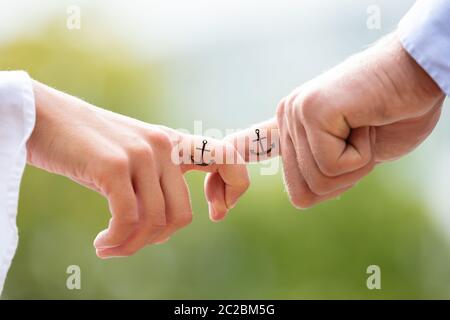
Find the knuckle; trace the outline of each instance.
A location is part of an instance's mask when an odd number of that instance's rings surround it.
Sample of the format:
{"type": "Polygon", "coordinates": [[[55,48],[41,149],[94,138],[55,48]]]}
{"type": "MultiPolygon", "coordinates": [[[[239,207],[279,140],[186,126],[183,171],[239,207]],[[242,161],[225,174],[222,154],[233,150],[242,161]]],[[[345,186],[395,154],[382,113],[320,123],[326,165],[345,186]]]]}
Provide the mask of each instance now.
{"type": "Polygon", "coordinates": [[[138,217],[134,215],[129,214],[123,216],[118,219],[117,224],[121,226],[127,228],[127,230],[131,231],[138,226],[139,220],[139,218],[138,217]]]}
{"type": "Polygon", "coordinates": [[[314,194],[308,190],[308,189],[307,185],[304,185],[295,187],[291,185],[287,184],[286,187],[287,187],[287,191],[289,198],[290,201],[293,206],[298,209],[304,209],[308,208],[312,206],[314,202],[313,203],[314,194]]]}
{"type": "Polygon", "coordinates": [[[165,216],[163,215],[158,215],[158,217],[153,217],[155,218],[150,219],[149,224],[149,228],[154,231],[160,231],[167,227],[167,222],[165,216]]]}
{"type": "Polygon", "coordinates": [[[140,223],[140,227],[148,233],[158,232],[161,231],[166,228],[167,224],[165,214],[164,212],[160,213],[148,212],[141,217],[139,223],[140,223]]]}
{"type": "Polygon", "coordinates": [[[161,130],[152,130],[152,131],[148,133],[148,138],[152,146],[160,150],[165,152],[169,152],[172,148],[172,142],[169,135],[161,130]]]}
{"type": "Polygon", "coordinates": [[[104,170],[107,175],[111,174],[127,172],[129,169],[129,160],[127,156],[123,155],[115,155],[107,158],[105,162],[104,170]]]}
{"type": "Polygon", "coordinates": [[[294,112],[296,117],[302,121],[302,123],[308,123],[317,117],[318,113],[318,108],[320,105],[319,101],[321,94],[320,90],[314,89],[309,89],[309,90],[299,95],[293,100],[292,105],[293,112],[294,112]]]}
{"type": "Polygon", "coordinates": [[[311,207],[314,205],[314,201],[312,197],[307,195],[293,194],[290,196],[290,200],[294,207],[298,209],[306,209],[311,207]]]}
{"type": "Polygon", "coordinates": [[[276,114],[277,122],[280,123],[284,117],[285,113],[286,106],[285,105],[285,99],[282,99],[279,103],[276,109],[276,114]]]}
{"type": "Polygon", "coordinates": [[[130,212],[124,213],[120,216],[120,218],[119,223],[123,225],[134,225],[138,224],[139,220],[138,216],[132,212],[128,211],[130,212]]]}
{"type": "Polygon", "coordinates": [[[149,145],[145,143],[141,143],[134,146],[130,148],[129,153],[131,157],[135,159],[144,161],[148,161],[153,159],[153,151],[149,145]]]}
{"type": "Polygon", "coordinates": [[[334,188],[332,182],[325,178],[315,178],[308,182],[309,187],[313,193],[319,195],[323,195],[333,191],[334,188]]]}
{"type": "Polygon", "coordinates": [[[185,213],[180,215],[174,220],[173,224],[178,227],[184,227],[192,223],[192,221],[193,217],[191,213],[185,213]]]}

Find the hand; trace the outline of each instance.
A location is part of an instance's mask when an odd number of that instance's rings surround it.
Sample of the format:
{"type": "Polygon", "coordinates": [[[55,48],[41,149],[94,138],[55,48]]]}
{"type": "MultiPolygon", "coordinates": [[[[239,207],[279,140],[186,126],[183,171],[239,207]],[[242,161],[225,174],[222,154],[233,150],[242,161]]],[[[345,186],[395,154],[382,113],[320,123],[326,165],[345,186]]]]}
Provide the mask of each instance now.
{"type": "MultiPolygon", "coordinates": [[[[336,197],[351,187],[370,172],[376,164],[391,160],[397,159],[411,151],[417,146],[431,133],[439,118],[444,95],[430,77],[404,50],[394,34],[380,42],[373,47],[349,59],[340,65],[295,90],[279,103],[276,121],[266,123],[258,126],[269,136],[272,131],[272,140],[276,141],[279,135],[286,184],[292,202],[296,207],[305,208],[325,200],[336,197]]],[[[246,131],[234,136],[233,141],[240,140],[236,137],[249,136],[252,132],[246,131]]],[[[247,156],[247,151],[240,150],[241,154],[247,156]]]]}
{"type": "MultiPolygon", "coordinates": [[[[147,244],[162,242],[168,239],[174,232],[190,223],[192,218],[192,210],[187,186],[183,176],[184,172],[194,169],[210,172],[205,187],[211,219],[216,220],[222,219],[250,184],[245,164],[225,165],[218,161],[214,164],[205,167],[194,165],[189,162],[179,163],[183,155],[178,151],[184,151],[184,157],[198,146],[201,146],[203,138],[182,134],[165,127],[151,125],[95,107],[81,100],[57,91],[34,81],[37,116],[35,129],[27,144],[29,164],[39,167],[51,172],[63,175],[104,195],[108,200],[112,218],[107,229],[99,234],[94,243],[97,254],[101,258],[131,255],[147,244]],[[188,150],[178,146],[188,146],[188,150]]],[[[234,152],[234,146],[208,138],[208,147],[214,154],[234,152]]]]}

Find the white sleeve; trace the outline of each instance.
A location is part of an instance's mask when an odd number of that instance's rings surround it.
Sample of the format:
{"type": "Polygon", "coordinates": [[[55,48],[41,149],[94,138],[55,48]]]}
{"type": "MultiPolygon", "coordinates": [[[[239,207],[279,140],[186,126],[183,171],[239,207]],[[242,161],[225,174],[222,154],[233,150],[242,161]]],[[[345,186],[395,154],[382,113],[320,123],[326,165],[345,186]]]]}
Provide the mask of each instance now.
{"type": "Polygon", "coordinates": [[[401,21],[399,27],[400,40],[405,49],[417,62],[434,80],[445,93],[450,96],[450,0],[419,0],[415,4],[401,21]]]}
{"type": "Polygon", "coordinates": [[[34,97],[31,80],[27,73],[22,71],[0,71],[0,294],[1,294],[6,276],[14,255],[18,242],[18,234],[16,224],[16,220],[19,192],[20,183],[26,162],[26,143],[34,127],[35,119],[35,108],[34,97]]]}

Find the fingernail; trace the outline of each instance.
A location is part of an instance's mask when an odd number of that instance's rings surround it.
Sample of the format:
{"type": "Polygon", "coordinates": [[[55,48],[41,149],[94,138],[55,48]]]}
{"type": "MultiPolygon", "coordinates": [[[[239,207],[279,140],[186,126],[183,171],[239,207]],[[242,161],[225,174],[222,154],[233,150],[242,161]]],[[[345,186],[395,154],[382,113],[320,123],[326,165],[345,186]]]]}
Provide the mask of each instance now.
{"type": "Polygon", "coordinates": [[[117,247],[117,245],[110,245],[106,244],[104,240],[100,240],[98,241],[94,241],[94,244],[93,244],[95,248],[101,250],[103,249],[107,249],[117,247]]]}
{"type": "Polygon", "coordinates": [[[94,247],[95,247],[98,249],[103,249],[108,248],[107,239],[107,230],[103,230],[97,235],[93,243],[94,247]]]}
{"type": "Polygon", "coordinates": [[[104,260],[112,258],[112,256],[106,255],[102,255],[102,250],[100,249],[96,249],[96,253],[97,257],[104,260]]]}
{"type": "Polygon", "coordinates": [[[119,258],[124,256],[116,255],[113,253],[107,254],[103,254],[105,253],[101,251],[103,250],[96,250],[96,252],[97,256],[101,259],[106,259],[119,258]]]}
{"type": "Polygon", "coordinates": [[[101,259],[106,260],[116,258],[124,258],[121,256],[103,256],[105,257],[100,257],[101,259]]]}
{"type": "Polygon", "coordinates": [[[223,220],[228,212],[228,209],[226,208],[219,208],[215,209],[215,221],[217,222],[223,220]]]}
{"type": "Polygon", "coordinates": [[[209,211],[210,219],[214,222],[219,222],[221,219],[221,212],[215,208],[213,204],[211,202],[209,205],[209,211]]]}
{"type": "Polygon", "coordinates": [[[107,247],[107,245],[103,242],[106,242],[102,240],[104,239],[100,239],[96,238],[93,243],[94,247],[97,249],[106,249],[107,247]]]}
{"type": "Polygon", "coordinates": [[[209,216],[212,221],[215,221],[215,211],[212,203],[208,201],[208,208],[209,216]]]}

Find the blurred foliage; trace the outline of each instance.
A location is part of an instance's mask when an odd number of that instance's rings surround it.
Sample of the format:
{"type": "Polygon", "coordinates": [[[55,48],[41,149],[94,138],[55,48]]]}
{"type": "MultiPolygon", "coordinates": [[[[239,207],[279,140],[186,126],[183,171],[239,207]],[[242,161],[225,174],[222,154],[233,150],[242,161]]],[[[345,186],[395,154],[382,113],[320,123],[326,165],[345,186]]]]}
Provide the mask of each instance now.
{"type": "MultiPolygon", "coordinates": [[[[381,168],[337,201],[331,201],[308,210],[298,211],[291,206],[284,191],[281,175],[261,177],[256,166],[252,166],[253,186],[225,221],[217,224],[209,221],[202,189],[203,175],[195,172],[188,175],[195,215],[193,224],[176,234],[168,243],[146,248],[131,258],[103,260],[96,258],[92,243],[95,236],[106,225],[109,215],[105,199],[65,178],[27,167],[22,186],[18,222],[20,234],[19,248],[6,283],[3,298],[50,299],[121,299],[271,298],[304,299],[317,298],[360,299],[401,298],[450,298],[450,262],[449,245],[432,224],[416,190],[403,184],[400,176],[393,173],[396,166],[403,166],[399,163],[381,168]],[[369,291],[366,286],[366,268],[373,264],[380,265],[382,273],[382,290],[369,291]],[[81,266],[82,290],[66,290],[66,268],[73,264],[81,266]]],[[[34,37],[24,37],[1,46],[0,69],[25,69],[36,79],[89,101],[94,104],[149,122],[158,122],[168,114],[176,114],[177,110],[160,110],[157,105],[164,99],[159,78],[164,76],[163,67],[152,65],[133,55],[111,39],[66,30],[53,26],[34,37]]]]}

